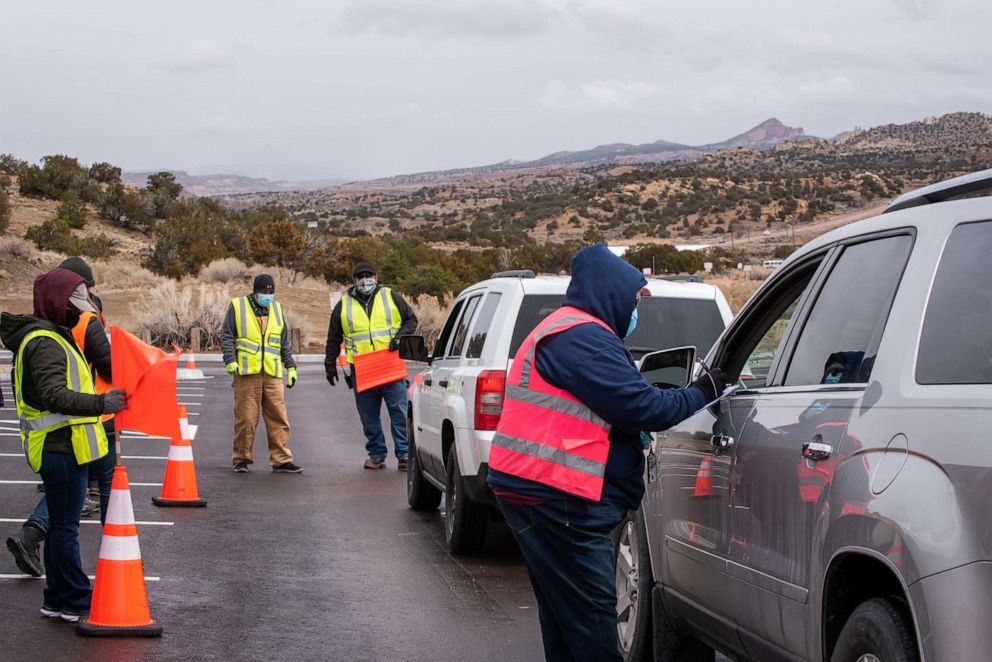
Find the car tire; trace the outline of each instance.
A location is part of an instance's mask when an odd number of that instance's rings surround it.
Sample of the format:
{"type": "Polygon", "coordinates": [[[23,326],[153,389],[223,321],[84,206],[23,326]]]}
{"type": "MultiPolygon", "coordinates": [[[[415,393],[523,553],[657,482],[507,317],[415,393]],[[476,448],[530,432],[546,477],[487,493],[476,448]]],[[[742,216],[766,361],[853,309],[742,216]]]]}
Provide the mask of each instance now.
{"type": "Polygon", "coordinates": [[[409,464],[406,479],[408,505],[412,510],[423,511],[436,510],[440,503],[442,492],[424,478],[415,441],[412,418],[408,416],[407,422],[408,456],[409,464]]]}
{"type": "Polygon", "coordinates": [[[449,551],[454,554],[470,554],[479,552],[484,544],[488,526],[489,514],[487,507],[472,502],[467,495],[459,468],[455,445],[453,443],[448,453],[446,465],[445,518],[445,536],[449,551]]]}
{"type": "Polygon", "coordinates": [[[653,584],[649,552],[647,546],[647,534],[641,510],[630,510],[614,531],[615,575],[617,598],[617,628],[618,640],[625,662],[640,662],[652,659],[651,591],[653,584]]]}
{"type": "Polygon", "coordinates": [[[831,657],[831,662],[858,662],[880,660],[886,662],[917,662],[919,657],[912,628],[907,619],[891,600],[879,597],[868,600],[860,604],[851,614],[843,626],[831,657]]]}

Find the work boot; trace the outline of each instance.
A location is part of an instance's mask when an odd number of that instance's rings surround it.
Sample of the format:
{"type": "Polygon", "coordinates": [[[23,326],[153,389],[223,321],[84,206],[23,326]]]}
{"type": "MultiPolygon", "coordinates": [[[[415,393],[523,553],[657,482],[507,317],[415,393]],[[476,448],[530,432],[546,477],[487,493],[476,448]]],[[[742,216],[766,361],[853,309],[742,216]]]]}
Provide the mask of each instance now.
{"type": "Polygon", "coordinates": [[[43,572],[43,568],[39,553],[40,544],[45,538],[45,533],[37,527],[31,524],[24,524],[18,533],[6,539],[7,548],[13,556],[17,566],[22,572],[35,577],[40,577],[43,572]]]}
{"type": "Polygon", "coordinates": [[[272,469],[273,472],[282,473],[302,473],[303,468],[297,465],[290,461],[279,465],[273,466],[272,469]]]}
{"type": "Polygon", "coordinates": [[[404,455],[398,458],[397,471],[408,471],[409,465],[408,456],[404,455]]]}
{"type": "Polygon", "coordinates": [[[249,471],[247,462],[240,462],[235,464],[233,470],[236,473],[246,473],[249,471]]]}

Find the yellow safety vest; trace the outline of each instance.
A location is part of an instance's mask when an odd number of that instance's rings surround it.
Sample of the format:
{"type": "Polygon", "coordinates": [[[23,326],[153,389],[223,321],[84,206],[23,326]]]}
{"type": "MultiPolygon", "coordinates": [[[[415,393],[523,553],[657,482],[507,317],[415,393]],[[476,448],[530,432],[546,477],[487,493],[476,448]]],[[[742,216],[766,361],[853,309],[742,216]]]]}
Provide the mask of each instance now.
{"type": "Polygon", "coordinates": [[[71,425],[71,443],[77,464],[84,464],[104,456],[109,452],[108,440],[99,416],[77,416],[55,413],[34,408],[23,400],[23,352],[28,343],[35,338],[46,337],[55,340],[66,353],[67,361],[66,383],[69,390],[85,394],[96,395],[93,379],[85,359],[75,347],[55,332],[43,329],[30,332],[23,340],[18,351],[14,376],[14,388],[16,407],[19,419],[22,449],[34,473],[40,472],[44,442],[48,433],[71,425]]]}
{"type": "Polygon", "coordinates": [[[374,298],[371,316],[367,315],[364,306],[347,292],[342,298],[341,318],[347,361],[354,364],[354,354],[367,352],[387,348],[401,325],[401,315],[391,296],[391,289],[382,286],[374,298]]]}
{"type": "Polygon", "coordinates": [[[281,304],[274,300],[269,309],[268,322],[264,339],[259,321],[251,307],[248,296],[232,299],[231,304],[234,308],[235,318],[235,344],[236,360],[240,367],[240,375],[260,374],[264,369],[265,374],[279,378],[283,377],[283,365],[281,357],[282,347],[282,332],[285,324],[285,320],[281,304]]]}

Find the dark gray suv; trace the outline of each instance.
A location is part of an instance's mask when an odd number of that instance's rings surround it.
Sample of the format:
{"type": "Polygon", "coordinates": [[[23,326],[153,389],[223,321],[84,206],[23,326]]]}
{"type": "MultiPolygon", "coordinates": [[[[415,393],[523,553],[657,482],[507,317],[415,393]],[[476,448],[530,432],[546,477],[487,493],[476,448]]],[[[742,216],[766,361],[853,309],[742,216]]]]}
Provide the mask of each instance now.
{"type": "Polygon", "coordinates": [[[863,662],[918,660],[992,660],[992,440],[984,437],[992,431],[992,197],[991,169],[898,197],[882,215],[837,229],[804,246],[787,260],[749,301],[706,356],[706,364],[723,368],[741,387],[732,395],[657,436],[648,459],[644,504],[618,531],[618,629],[627,659],[713,660],[715,650],[737,659],[863,662]]]}

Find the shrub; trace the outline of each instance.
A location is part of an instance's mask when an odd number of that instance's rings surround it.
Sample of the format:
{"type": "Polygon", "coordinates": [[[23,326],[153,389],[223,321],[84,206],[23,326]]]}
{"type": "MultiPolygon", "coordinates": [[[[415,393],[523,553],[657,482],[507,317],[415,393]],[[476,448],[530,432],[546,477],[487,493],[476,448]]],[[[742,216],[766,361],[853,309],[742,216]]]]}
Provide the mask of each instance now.
{"type": "Polygon", "coordinates": [[[165,282],[164,277],[156,275],[149,271],[135,264],[132,258],[126,257],[117,257],[110,259],[103,259],[90,262],[98,288],[134,289],[138,288],[148,290],[155,288],[165,282]]]}
{"type": "Polygon", "coordinates": [[[68,191],[73,191],[85,198],[84,193],[88,193],[89,175],[87,170],[80,165],[77,159],[62,155],[50,155],[42,158],[42,167],[30,165],[19,170],[19,186],[21,194],[30,197],[39,197],[58,200],[68,191]]]}
{"type": "Polygon", "coordinates": [[[21,169],[27,166],[27,162],[16,158],[12,154],[6,153],[4,154],[0,154],[0,173],[4,173],[10,175],[17,175],[21,169]]]}
{"type": "Polygon", "coordinates": [[[30,243],[24,239],[13,236],[0,237],[0,255],[26,262],[31,261],[36,254],[30,243]]]}
{"type": "Polygon", "coordinates": [[[185,348],[190,346],[190,330],[195,327],[201,329],[201,338],[207,347],[218,347],[221,328],[231,296],[229,289],[226,285],[200,285],[195,288],[189,285],[181,287],[174,281],[169,280],[148,291],[142,299],[131,305],[131,311],[138,329],[149,331],[153,344],[165,347],[175,344],[185,348]]]}
{"type": "Polygon", "coordinates": [[[206,283],[229,283],[244,279],[248,274],[248,267],[241,260],[231,257],[219,259],[211,262],[200,271],[200,279],[206,283]]]}
{"type": "Polygon", "coordinates": [[[0,232],[4,232],[8,228],[11,215],[11,206],[9,201],[9,197],[5,189],[0,188],[0,232]]]}
{"type": "Polygon", "coordinates": [[[94,258],[106,258],[116,253],[114,240],[103,234],[87,237],[75,237],[66,223],[58,218],[53,218],[39,225],[29,228],[25,234],[25,238],[31,240],[40,250],[44,250],[73,255],[82,255],[94,258]]]}
{"type": "Polygon", "coordinates": [[[55,218],[64,222],[71,228],[76,229],[80,229],[85,226],[87,219],[87,208],[85,203],[81,200],[76,192],[72,191],[68,191],[62,196],[62,200],[57,210],[55,218]]]}

